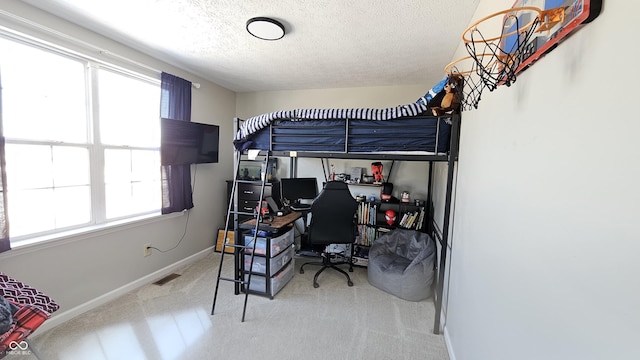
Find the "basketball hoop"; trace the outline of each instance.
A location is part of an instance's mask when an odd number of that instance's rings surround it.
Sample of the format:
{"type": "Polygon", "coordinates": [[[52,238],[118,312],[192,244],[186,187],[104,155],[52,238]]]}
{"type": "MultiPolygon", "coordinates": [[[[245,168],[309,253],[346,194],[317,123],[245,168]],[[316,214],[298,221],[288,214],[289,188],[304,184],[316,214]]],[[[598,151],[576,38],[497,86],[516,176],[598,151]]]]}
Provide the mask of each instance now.
{"type": "Polygon", "coordinates": [[[524,6],[522,7],[512,8],[496,12],[480,19],[468,27],[462,34],[462,39],[465,43],[474,42],[473,33],[476,32],[482,32],[480,27],[495,27],[498,16],[504,15],[502,22],[503,30],[499,36],[484,39],[484,41],[492,42],[510,36],[514,35],[533,27],[535,22],[541,20],[544,13],[540,8],[524,6]],[[527,19],[527,23],[505,33],[504,28],[506,28],[510,19],[520,19],[527,19]]]}
{"type": "Polygon", "coordinates": [[[510,86],[516,79],[516,74],[520,65],[535,49],[530,49],[530,42],[537,29],[547,29],[550,23],[561,21],[562,16],[557,8],[552,11],[543,11],[536,7],[523,6],[496,12],[477,21],[467,28],[461,36],[469,55],[458,59],[447,65],[444,70],[447,75],[456,75],[464,79],[461,94],[461,106],[463,110],[469,110],[477,107],[485,88],[492,92],[500,85],[510,86]],[[485,36],[494,33],[497,28],[501,29],[498,36],[485,36]],[[540,26],[541,22],[547,26],[540,26]]]}
{"type": "Polygon", "coordinates": [[[462,84],[458,88],[461,105],[461,110],[466,110],[477,109],[483,89],[486,87],[479,74],[479,66],[476,59],[488,59],[494,54],[480,54],[482,55],[470,56],[465,56],[454,61],[445,66],[444,71],[449,76],[456,76],[462,79],[462,84]]]}
{"type": "Polygon", "coordinates": [[[518,67],[528,52],[527,47],[533,34],[540,24],[543,13],[538,7],[521,7],[500,11],[479,20],[464,31],[462,37],[468,52],[478,63],[481,78],[489,90],[492,91],[502,84],[509,86],[516,80],[516,74],[518,67]],[[484,36],[481,27],[503,15],[501,32],[499,36],[484,36]],[[479,54],[492,54],[490,61],[482,61],[474,55],[479,54]]]}
{"type": "Polygon", "coordinates": [[[494,13],[475,22],[461,33],[468,55],[453,62],[445,67],[445,71],[448,75],[455,74],[462,78],[464,89],[460,93],[464,95],[462,109],[476,108],[483,90],[487,88],[491,92],[501,85],[509,86],[516,81],[516,75],[530,66],[553,49],[564,39],[584,25],[592,21],[599,15],[602,5],[602,0],[578,0],[569,5],[566,1],[561,7],[559,2],[521,0],[515,0],[513,7],[494,13]]]}

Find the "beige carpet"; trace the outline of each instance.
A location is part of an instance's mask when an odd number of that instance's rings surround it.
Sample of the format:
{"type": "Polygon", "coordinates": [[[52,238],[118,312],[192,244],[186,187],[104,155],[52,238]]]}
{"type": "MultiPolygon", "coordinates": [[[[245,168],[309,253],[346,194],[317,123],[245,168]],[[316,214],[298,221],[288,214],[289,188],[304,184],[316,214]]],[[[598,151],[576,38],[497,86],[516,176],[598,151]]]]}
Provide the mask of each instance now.
{"type": "MultiPolygon", "coordinates": [[[[44,359],[92,360],[97,359],[261,359],[310,359],[449,359],[442,335],[433,335],[434,307],[432,298],[419,302],[407,302],[379,290],[368,284],[366,268],[355,267],[352,276],[354,287],[348,287],[344,276],[331,270],[325,271],[319,278],[320,288],[313,288],[312,279],[317,267],[305,268],[305,274],[298,274],[299,265],[306,259],[296,258],[296,273],[290,283],[273,299],[250,295],[245,322],[241,322],[244,295],[233,295],[233,283],[221,282],[215,315],[210,314],[220,253],[212,253],[205,258],[178,271],[181,276],[162,286],[150,284],[35,337],[32,342],[44,359]]],[[[223,273],[231,277],[232,257],[226,256],[223,273]]],[[[8,359],[29,359],[26,355],[13,356],[9,354],[8,359]]]]}

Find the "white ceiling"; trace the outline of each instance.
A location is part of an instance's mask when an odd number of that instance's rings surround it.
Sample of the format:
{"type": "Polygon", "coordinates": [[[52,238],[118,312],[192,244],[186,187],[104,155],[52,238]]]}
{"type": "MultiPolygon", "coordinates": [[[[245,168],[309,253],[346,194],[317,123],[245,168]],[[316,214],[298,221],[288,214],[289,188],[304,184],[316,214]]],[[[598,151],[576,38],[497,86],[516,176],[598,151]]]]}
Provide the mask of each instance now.
{"type": "Polygon", "coordinates": [[[27,3],[115,40],[237,92],[319,88],[425,84],[444,75],[443,67],[451,61],[461,36],[477,6],[478,0],[277,0],[21,0],[27,3]],[[257,16],[271,17],[282,22],[286,30],[285,38],[277,41],[264,41],[253,37],[245,31],[246,20],[257,16]]]}

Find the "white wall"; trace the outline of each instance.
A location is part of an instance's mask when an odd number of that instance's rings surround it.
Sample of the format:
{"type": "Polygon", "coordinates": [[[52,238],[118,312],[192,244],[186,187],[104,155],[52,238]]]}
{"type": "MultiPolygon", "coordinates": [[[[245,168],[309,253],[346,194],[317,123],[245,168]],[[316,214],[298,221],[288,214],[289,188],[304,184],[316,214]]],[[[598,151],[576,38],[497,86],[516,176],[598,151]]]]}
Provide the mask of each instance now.
{"type": "MultiPolygon", "coordinates": [[[[639,77],[634,67],[636,36],[634,27],[640,3],[631,1],[606,1],[601,16],[568,39],[519,77],[515,84],[484,94],[477,110],[464,112],[453,233],[453,248],[446,334],[453,359],[625,359],[638,358],[640,331],[640,283],[636,277],[640,273],[637,216],[640,211],[640,193],[636,187],[640,173],[637,137],[640,125],[634,111],[639,77]]],[[[203,84],[202,88],[194,91],[193,120],[220,124],[222,129],[221,163],[197,169],[195,203],[185,241],[174,251],[142,258],[142,244],[149,241],[160,247],[171,247],[181,234],[186,217],[178,217],[42,249],[9,252],[0,255],[0,269],[46,291],[59,301],[64,312],[212,246],[214,229],[222,224],[225,180],[231,172],[231,125],[225,121],[233,116],[246,117],[274,110],[309,107],[383,107],[413,101],[430,86],[317,90],[239,94],[236,108],[233,93],[76,27],[36,11],[17,1],[3,0],[2,8],[113,50],[122,55],[203,84]]],[[[475,19],[512,5],[512,0],[481,0],[475,19]]],[[[418,182],[426,178],[427,166],[417,165],[399,170],[395,175],[418,182]]],[[[318,172],[319,159],[300,166],[318,172]]]]}
{"type": "MultiPolygon", "coordinates": [[[[146,66],[173,74],[201,84],[201,88],[193,90],[192,120],[219,125],[221,131],[220,162],[216,164],[203,164],[191,169],[195,174],[194,207],[190,212],[185,238],[178,247],[165,253],[154,251],[152,256],[143,258],[143,244],[149,242],[158,249],[168,250],[177,244],[185,230],[187,216],[165,216],[156,221],[94,233],[89,236],[72,237],[59,242],[23,249],[17,249],[0,254],[0,271],[30,284],[44,291],[60,303],[61,308],[43,328],[59,323],[56,319],[65,319],[87,308],[87,304],[96,304],[108,297],[110,293],[138,282],[148,276],[160,276],[157,272],[212,247],[217,228],[223,226],[226,209],[226,186],[224,181],[232,171],[232,120],[235,113],[235,94],[197,76],[151,58],[64,21],[46,14],[18,1],[3,0],[0,6],[0,14],[3,26],[10,26],[35,35],[55,39],[56,35],[36,30],[15,19],[15,15],[29,20],[145,65],[135,66],[126,61],[119,61],[123,65],[159,78],[159,73],[144,68],[146,66]]],[[[66,42],[69,47],[89,55],[109,61],[118,62],[117,58],[107,55],[100,55],[95,48],[89,50],[74,40],[66,42]]]]}
{"type": "MultiPolygon", "coordinates": [[[[463,118],[455,215],[451,277],[446,328],[446,335],[454,359],[637,359],[640,355],[640,280],[638,215],[640,211],[640,193],[638,189],[640,148],[637,140],[640,124],[635,108],[640,78],[636,70],[637,40],[636,21],[640,3],[629,1],[606,1],[599,17],[573,35],[519,76],[515,84],[483,94],[478,110],[463,112],[463,118]]],[[[512,5],[512,0],[481,0],[475,19],[512,5]]]]}

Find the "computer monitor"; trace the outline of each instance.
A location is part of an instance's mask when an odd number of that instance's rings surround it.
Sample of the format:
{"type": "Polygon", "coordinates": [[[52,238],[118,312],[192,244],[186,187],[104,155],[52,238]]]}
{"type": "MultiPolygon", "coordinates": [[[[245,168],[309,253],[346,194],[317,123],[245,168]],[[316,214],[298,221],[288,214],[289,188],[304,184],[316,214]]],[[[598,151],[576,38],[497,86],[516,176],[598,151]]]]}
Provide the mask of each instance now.
{"type": "Polygon", "coordinates": [[[310,204],[313,199],[318,195],[317,181],[316,178],[280,178],[281,190],[281,196],[283,200],[286,199],[290,203],[295,203],[297,202],[310,204]]]}

